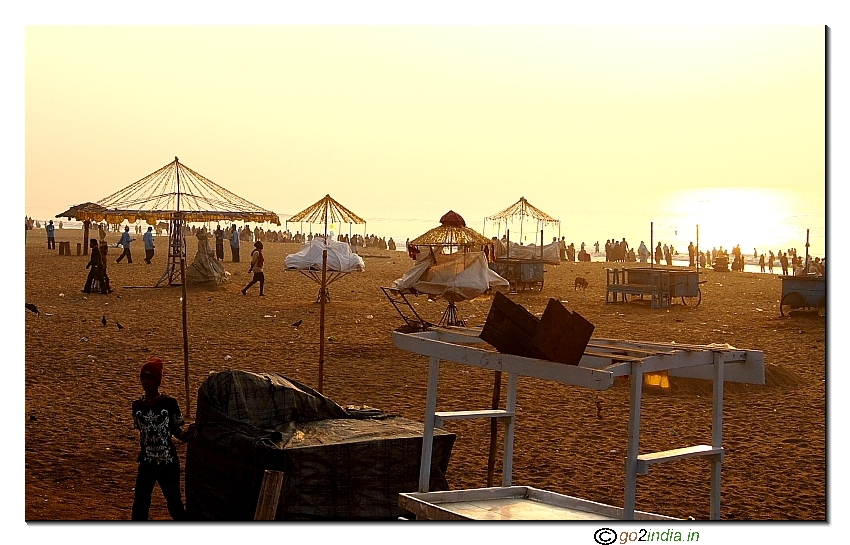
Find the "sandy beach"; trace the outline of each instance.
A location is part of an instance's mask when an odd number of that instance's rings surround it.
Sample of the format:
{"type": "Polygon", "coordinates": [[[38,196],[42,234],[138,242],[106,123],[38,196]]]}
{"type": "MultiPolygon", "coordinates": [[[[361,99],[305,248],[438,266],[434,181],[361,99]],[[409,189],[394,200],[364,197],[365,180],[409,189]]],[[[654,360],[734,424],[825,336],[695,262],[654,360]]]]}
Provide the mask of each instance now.
{"type": "MultiPolygon", "coordinates": [[[[150,355],[167,360],[162,391],[177,398],[186,412],[180,287],[152,288],[166,268],[166,238],[159,237],[153,265],[145,265],[141,236],[133,245],[134,264],[114,263],[121,251],[111,247],[107,259],[114,294],[82,294],[87,256],[62,256],[47,247],[43,228],[27,233],[25,299],[39,307],[40,316],[25,310],[25,374],[26,520],[130,520],[139,433],[133,429],[130,406],[141,394],[138,369],[150,355]]],[[[781,280],[770,274],[701,272],[702,304],[696,308],[675,304],[670,309],[651,309],[647,301],[605,305],[605,263],[593,262],[546,265],[544,289],[509,296],[534,313],[541,313],[551,297],[595,324],[594,337],[697,344],[722,343],[765,352],[766,385],[727,384],[725,390],[722,518],[736,520],[826,520],[826,323],[814,313],[780,317],[781,280]],[[589,280],[587,291],[574,291],[576,275],[589,280]]],[[[217,287],[189,287],[187,297],[190,360],[191,422],[198,388],[209,373],[231,369],[279,373],[316,388],[319,352],[318,285],[296,272],[284,272],[284,256],[299,250],[299,245],[266,243],[266,297],[258,298],[256,285],[246,297],[239,291],[250,279],[246,247],[242,263],[231,263],[228,248],[224,264],[233,280],[217,287]]],[[[618,506],[623,504],[629,392],[626,380],[606,391],[597,392],[530,379],[519,379],[513,484],[527,485],[618,506]]],[[[348,275],[331,286],[331,303],[326,307],[324,394],[341,405],[367,405],[417,421],[423,420],[428,360],[394,348],[390,332],[404,323],[379,288],[390,284],[413,265],[406,253],[362,249],[367,271],[348,275]]],[[[641,452],[711,442],[711,383],[673,378],[670,390],[647,389],[644,395],[641,452]]],[[[659,465],[638,480],[637,509],[671,516],[709,519],[709,464],[701,459],[659,465]]],[[[458,421],[445,425],[457,438],[446,475],[452,489],[485,487],[490,426],[482,421],[458,421]]],[[[438,409],[478,409],[490,406],[493,373],[446,362],[441,369],[438,409]]],[[[470,327],[484,323],[493,297],[483,296],[457,305],[470,327]]],[[[413,298],[422,316],[436,323],[446,303],[413,298]]],[[[151,518],[170,519],[159,489],[154,491],[151,518]]],[[[82,230],[57,230],[56,241],[82,242],[82,230]]],[[[193,259],[197,242],[189,238],[189,263],[193,259]]],[[[178,443],[182,461],[186,446],[178,443]]]]}

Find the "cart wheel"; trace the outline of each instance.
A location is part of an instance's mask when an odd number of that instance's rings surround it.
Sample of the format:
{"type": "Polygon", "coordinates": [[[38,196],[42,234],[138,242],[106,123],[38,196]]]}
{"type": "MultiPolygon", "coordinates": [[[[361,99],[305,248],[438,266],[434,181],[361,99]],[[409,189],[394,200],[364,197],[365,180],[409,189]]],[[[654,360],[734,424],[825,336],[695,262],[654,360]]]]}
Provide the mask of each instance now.
{"type": "Polygon", "coordinates": [[[782,316],[789,316],[791,311],[805,306],[805,301],[802,296],[802,295],[796,292],[791,292],[782,297],[780,305],[780,312],[782,316]]]}
{"type": "Polygon", "coordinates": [[[825,317],[825,295],[818,300],[817,305],[817,312],[819,317],[825,317]]]}
{"type": "Polygon", "coordinates": [[[698,291],[697,295],[693,296],[681,296],[682,302],[685,306],[689,306],[698,307],[701,302],[701,291],[698,286],[698,291]]]}

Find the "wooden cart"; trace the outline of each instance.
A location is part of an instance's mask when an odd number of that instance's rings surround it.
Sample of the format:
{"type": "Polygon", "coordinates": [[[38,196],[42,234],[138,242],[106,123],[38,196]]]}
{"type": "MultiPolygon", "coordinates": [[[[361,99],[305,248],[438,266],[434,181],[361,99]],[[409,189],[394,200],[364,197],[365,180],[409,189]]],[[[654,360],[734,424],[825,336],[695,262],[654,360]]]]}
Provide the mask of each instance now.
{"type": "MultiPolygon", "coordinates": [[[[447,501],[423,494],[428,492],[434,430],[450,420],[482,418],[495,419],[504,423],[502,487],[511,487],[518,377],[525,376],[604,391],[613,386],[615,377],[630,377],[630,407],[625,467],[626,477],[624,505],[622,509],[566,496],[534,506],[543,509],[548,502],[554,512],[551,518],[578,519],[600,514],[632,521],[648,515],[635,510],[637,476],[647,473],[654,464],[702,456],[711,462],[711,519],[720,519],[721,466],[725,452],[722,443],[723,381],[764,384],[764,357],[761,351],[740,350],[728,345],[690,345],[628,341],[597,338],[590,340],[578,366],[505,354],[483,348],[479,329],[443,328],[417,333],[392,332],[395,346],[403,350],[430,357],[418,494],[402,494],[398,503],[422,518],[494,518],[488,509],[474,513],[459,513],[460,505],[469,497],[481,494],[473,491],[459,491],[447,501]],[[644,374],[666,371],[668,375],[713,380],[713,411],[710,443],[639,455],[641,403],[644,374]],[[442,360],[489,369],[507,374],[508,389],[504,409],[436,411],[440,364],[442,360]],[[582,513],[571,513],[569,509],[578,509],[582,513]]],[[[544,518],[538,511],[529,511],[528,516],[536,520],[544,518]]],[[[516,491],[496,490],[511,497],[516,491]]],[[[499,494],[491,494],[491,499],[496,500],[499,494]]]]}
{"type": "Polygon", "coordinates": [[[606,302],[617,302],[618,294],[624,303],[628,301],[628,295],[638,296],[642,299],[644,295],[649,296],[652,308],[662,308],[669,307],[674,299],[680,298],[684,305],[696,307],[701,303],[701,290],[699,285],[706,281],[699,281],[699,273],[693,270],[679,269],[638,267],[618,269],[606,268],[606,302]]]}
{"type": "Polygon", "coordinates": [[[519,290],[533,290],[542,291],[544,282],[544,263],[542,259],[528,259],[502,258],[494,262],[489,262],[489,268],[510,282],[510,293],[515,293],[519,290]]]}
{"type": "Polygon", "coordinates": [[[780,312],[782,316],[788,316],[792,311],[802,309],[816,309],[820,317],[825,315],[826,294],[825,277],[812,275],[804,276],[788,276],[784,275],[780,277],[782,281],[782,293],[780,301],[780,312]]]}

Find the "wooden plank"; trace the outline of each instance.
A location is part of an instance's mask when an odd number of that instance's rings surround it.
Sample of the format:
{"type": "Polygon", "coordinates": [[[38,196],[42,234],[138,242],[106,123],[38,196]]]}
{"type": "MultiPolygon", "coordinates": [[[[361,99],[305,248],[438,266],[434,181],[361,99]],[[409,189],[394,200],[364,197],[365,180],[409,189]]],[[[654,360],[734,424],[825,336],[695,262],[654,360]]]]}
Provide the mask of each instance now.
{"type": "Polygon", "coordinates": [[[276,513],[284,477],[284,472],[273,470],[265,470],[264,475],[254,516],[254,520],[274,520],[276,513]]]}
{"type": "Polygon", "coordinates": [[[570,311],[554,298],[550,298],[542,317],[532,338],[532,346],[541,352],[548,360],[571,365],[578,365],[594,329],[593,325],[577,313],[570,311]]]}
{"type": "Polygon", "coordinates": [[[722,457],[725,449],[713,447],[710,445],[695,445],[695,446],[679,448],[640,455],[637,458],[637,472],[640,474],[647,474],[651,465],[658,463],[666,462],[696,457],[722,457]]]}
{"type": "Polygon", "coordinates": [[[435,417],[442,420],[460,420],[480,418],[502,418],[514,416],[514,414],[504,410],[496,409],[494,410],[477,410],[459,411],[437,412],[435,413],[435,417]]]}

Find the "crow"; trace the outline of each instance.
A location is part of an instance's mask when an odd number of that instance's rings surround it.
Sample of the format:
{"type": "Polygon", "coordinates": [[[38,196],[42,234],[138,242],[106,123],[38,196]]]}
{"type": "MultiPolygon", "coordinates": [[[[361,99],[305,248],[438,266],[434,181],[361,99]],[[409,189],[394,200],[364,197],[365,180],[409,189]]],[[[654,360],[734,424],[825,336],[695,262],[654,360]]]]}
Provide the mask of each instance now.
{"type": "Polygon", "coordinates": [[[296,328],[300,326],[302,324],[303,320],[298,320],[298,321],[292,324],[291,325],[291,326],[296,328]]]}
{"type": "Polygon", "coordinates": [[[117,327],[119,330],[123,330],[124,328],[124,326],[118,322],[116,322],[117,327]]]}
{"type": "Polygon", "coordinates": [[[107,322],[107,320],[105,315],[103,315],[101,321],[102,325],[105,326],[106,326],[107,322]]]}
{"type": "Polygon", "coordinates": [[[25,303],[25,308],[37,314],[38,315],[40,315],[40,311],[36,305],[31,303],[25,303]]]}

